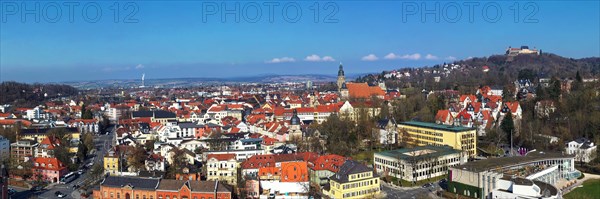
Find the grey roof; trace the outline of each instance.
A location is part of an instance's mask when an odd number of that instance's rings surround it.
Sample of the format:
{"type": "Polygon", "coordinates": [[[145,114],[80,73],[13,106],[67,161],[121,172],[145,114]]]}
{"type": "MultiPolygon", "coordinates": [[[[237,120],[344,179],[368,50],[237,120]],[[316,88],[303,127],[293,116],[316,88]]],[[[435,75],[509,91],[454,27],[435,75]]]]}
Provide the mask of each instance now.
{"type": "Polygon", "coordinates": [[[75,127],[70,127],[62,128],[64,127],[59,127],[57,128],[41,128],[25,129],[21,129],[20,134],[24,135],[29,134],[46,134],[49,130],[54,129],[65,129],[67,132],[72,133],[78,132],[78,129],[75,127]]]}
{"type": "MultiPolygon", "coordinates": [[[[350,181],[348,179],[349,175],[354,174],[366,172],[373,172],[373,170],[365,165],[358,162],[354,160],[346,160],[337,173],[331,177],[331,180],[333,180],[340,183],[345,183],[350,181]]],[[[376,173],[373,173],[374,177],[376,177],[376,173]]]]}
{"type": "Polygon", "coordinates": [[[396,124],[396,121],[393,119],[383,118],[385,119],[380,119],[377,123],[377,127],[381,128],[382,129],[386,128],[390,121],[393,123],[391,124],[396,124]]]}
{"type": "Polygon", "coordinates": [[[130,186],[134,189],[153,190],[155,190],[159,183],[159,179],[142,178],[132,177],[107,176],[101,185],[103,186],[116,187],[130,186]]]}
{"type": "Polygon", "coordinates": [[[222,193],[227,192],[225,193],[230,193],[231,191],[227,186],[220,183],[221,182],[215,183],[218,181],[189,181],[189,184],[192,192],[209,192],[213,193],[215,188],[215,184],[217,187],[217,192],[222,193]]]}
{"type": "Polygon", "coordinates": [[[160,190],[178,190],[188,181],[180,180],[166,179],[162,179],[157,189],[160,190]]]}
{"type": "Polygon", "coordinates": [[[156,111],[136,111],[132,113],[132,117],[136,118],[139,117],[146,117],[163,118],[176,118],[176,117],[175,113],[170,112],[162,110],[158,110],[156,111]]]}
{"type": "Polygon", "coordinates": [[[411,156],[405,154],[407,153],[411,154],[412,151],[416,155],[415,159],[425,159],[438,157],[447,155],[452,154],[457,154],[461,152],[460,150],[456,150],[449,146],[440,146],[427,145],[423,146],[420,146],[412,148],[405,148],[401,149],[393,150],[378,152],[376,154],[398,159],[409,159],[411,156]],[[421,150],[429,150],[436,151],[431,153],[425,154],[417,154],[421,150]]]}
{"type": "Polygon", "coordinates": [[[204,127],[204,125],[200,125],[192,122],[182,122],[178,123],[178,125],[180,128],[200,128],[204,127]]]}
{"type": "Polygon", "coordinates": [[[534,152],[530,152],[525,156],[501,157],[475,161],[466,163],[462,165],[456,167],[456,168],[469,171],[476,172],[480,172],[492,169],[502,168],[511,166],[530,162],[543,160],[560,159],[571,159],[575,157],[572,155],[565,155],[561,153],[548,153],[540,151],[536,151],[534,152]]]}
{"type": "Polygon", "coordinates": [[[246,139],[242,139],[239,141],[243,143],[252,142],[261,142],[264,140],[261,138],[250,138],[246,139]]]}
{"type": "Polygon", "coordinates": [[[290,120],[290,124],[293,125],[300,125],[301,123],[301,121],[297,114],[297,110],[295,108],[293,111],[293,115],[290,120]]]}

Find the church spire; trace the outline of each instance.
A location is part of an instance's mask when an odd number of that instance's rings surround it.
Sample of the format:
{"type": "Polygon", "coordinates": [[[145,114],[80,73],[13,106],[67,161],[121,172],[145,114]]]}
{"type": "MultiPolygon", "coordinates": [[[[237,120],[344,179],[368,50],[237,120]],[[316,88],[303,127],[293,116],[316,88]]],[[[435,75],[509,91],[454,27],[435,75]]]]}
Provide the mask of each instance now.
{"type": "Polygon", "coordinates": [[[345,83],[345,77],[342,63],[340,62],[338,73],[337,83],[338,91],[338,92],[342,90],[342,88],[345,83]]]}

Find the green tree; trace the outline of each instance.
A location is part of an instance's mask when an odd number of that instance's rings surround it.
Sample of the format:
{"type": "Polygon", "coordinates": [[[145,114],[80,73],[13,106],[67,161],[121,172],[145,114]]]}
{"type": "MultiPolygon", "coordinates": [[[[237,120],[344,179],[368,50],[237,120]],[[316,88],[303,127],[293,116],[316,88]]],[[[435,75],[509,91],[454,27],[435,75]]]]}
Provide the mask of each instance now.
{"type": "Polygon", "coordinates": [[[557,78],[552,78],[550,87],[549,87],[548,91],[548,95],[551,99],[556,100],[558,101],[561,95],[561,81],[557,78]]]}
{"type": "Polygon", "coordinates": [[[86,105],[84,103],[81,108],[81,118],[84,119],[91,119],[93,118],[93,114],[92,114],[91,110],[86,109],[86,105]]]}
{"type": "Polygon", "coordinates": [[[95,148],[95,145],[93,135],[90,133],[84,133],[83,136],[83,143],[87,150],[88,151],[90,151],[95,148]]]}
{"type": "Polygon", "coordinates": [[[188,164],[187,159],[183,150],[177,148],[173,148],[168,152],[171,153],[173,164],[169,165],[168,169],[166,174],[167,178],[175,178],[176,174],[182,172],[183,168],[187,166],[188,164]]]}
{"type": "Polygon", "coordinates": [[[94,165],[91,170],[92,178],[97,178],[101,177],[104,172],[104,168],[102,164],[94,164],[94,165]]]}
{"type": "Polygon", "coordinates": [[[155,144],[156,140],[148,140],[144,145],[146,151],[153,151],[154,149],[154,142],[155,144]]]}
{"type": "Polygon", "coordinates": [[[500,126],[501,130],[508,136],[509,143],[510,142],[511,134],[514,133],[514,122],[513,120],[511,111],[508,111],[501,122],[500,126]]]}
{"type": "Polygon", "coordinates": [[[321,133],[327,137],[326,143],[326,147],[328,152],[336,154],[351,154],[357,150],[359,141],[357,134],[355,130],[355,123],[348,118],[348,116],[342,116],[342,118],[335,113],[327,118],[324,122],[320,124],[317,128],[321,133]]]}
{"type": "Polygon", "coordinates": [[[129,153],[127,156],[127,160],[128,166],[133,167],[133,169],[137,171],[144,170],[145,168],[145,161],[147,157],[147,154],[145,149],[144,146],[138,145],[138,146],[130,148],[129,153]]]}
{"type": "Polygon", "coordinates": [[[536,90],[537,99],[542,100],[547,99],[548,97],[548,95],[545,89],[545,88],[542,87],[541,84],[538,84],[536,90]]]}

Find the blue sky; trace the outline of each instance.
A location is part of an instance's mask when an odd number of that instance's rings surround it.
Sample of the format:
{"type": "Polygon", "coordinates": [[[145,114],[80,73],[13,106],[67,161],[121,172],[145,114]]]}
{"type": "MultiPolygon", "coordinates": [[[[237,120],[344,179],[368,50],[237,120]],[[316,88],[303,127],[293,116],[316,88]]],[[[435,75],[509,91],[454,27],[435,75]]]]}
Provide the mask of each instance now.
{"type": "Polygon", "coordinates": [[[128,4],[118,1],[81,2],[73,8],[72,23],[70,17],[69,3],[41,1],[21,2],[2,1],[0,5],[0,81],[49,82],[107,79],[138,79],[144,72],[148,78],[199,77],[230,77],[266,74],[336,74],[338,63],[343,62],[347,74],[377,72],[405,67],[422,66],[462,59],[502,53],[509,46],[527,45],[564,56],[576,58],[600,56],[600,3],[596,1],[548,1],[531,3],[518,1],[466,2],[438,1],[347,1],[343,2],[311,1],[276,2],[270,17],[269,2],[244,1],[212,2],[180,1],[176,2],[154,1],[128,4]],[[473,5],[471,22],[468,5],[473,5]],[[34,14],[23,14],[25,9],[32,10],[34,14]],[[96,10],[103,13],[96,19],[96,10]],[[37,2],[40,9],[34,10],[37,2]],[[235,11],[236,3],[240,8],[235,11]]]}

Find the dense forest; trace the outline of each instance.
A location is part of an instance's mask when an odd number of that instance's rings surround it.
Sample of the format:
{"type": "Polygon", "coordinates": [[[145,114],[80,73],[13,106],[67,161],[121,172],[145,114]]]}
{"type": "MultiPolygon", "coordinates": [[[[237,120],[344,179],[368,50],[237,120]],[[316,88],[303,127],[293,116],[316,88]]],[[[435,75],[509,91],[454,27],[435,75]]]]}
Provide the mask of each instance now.
{"type": "Polygon", "coordinates": [[[33,84],[20,83],[10,81],[12,82],[4,82],[0,83],[0,104],[11,104],[18,107],[33,107],[40,104],[45,100],[50,98],[71,96],[78,93],[77,89],[71,86],[66,85],[52,84],[41,84],[37,83],[33,84]]]}

